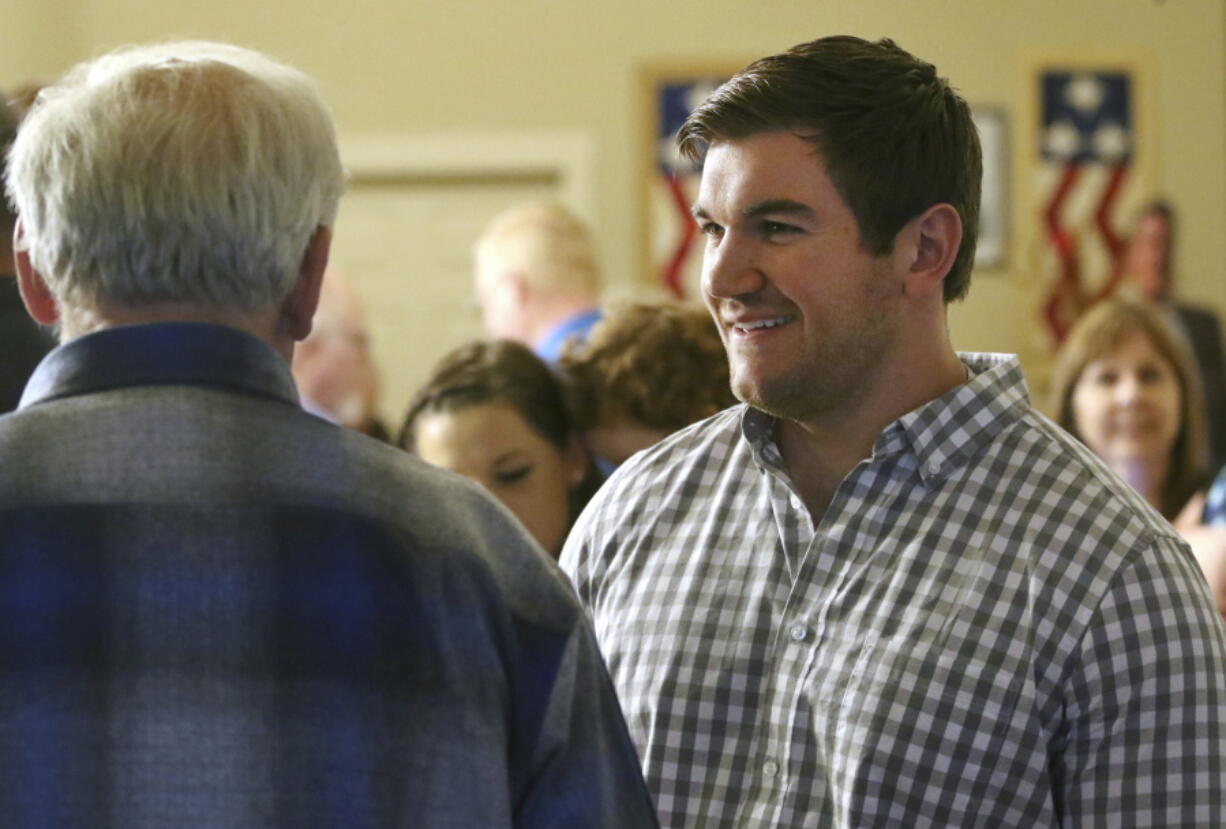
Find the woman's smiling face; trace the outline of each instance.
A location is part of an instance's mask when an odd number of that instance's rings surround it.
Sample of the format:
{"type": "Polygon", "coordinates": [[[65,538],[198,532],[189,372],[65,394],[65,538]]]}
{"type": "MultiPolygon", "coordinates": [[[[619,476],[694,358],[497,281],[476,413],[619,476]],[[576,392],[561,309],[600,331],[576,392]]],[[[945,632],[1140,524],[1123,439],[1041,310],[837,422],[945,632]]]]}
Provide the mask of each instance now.
{"type": "Polygon", "coordinates": [[[1083,441],[1111,466],[1130,459],[1149,459],[1160,458],[1169,454],[1179,434],[1182,393],[1175,369],[1156,349],[1146,334],[1138,332],[1125,338],[1114,349],[1086,365],[1074,386],[1072,404],[1075,426],[1083,441]]]}

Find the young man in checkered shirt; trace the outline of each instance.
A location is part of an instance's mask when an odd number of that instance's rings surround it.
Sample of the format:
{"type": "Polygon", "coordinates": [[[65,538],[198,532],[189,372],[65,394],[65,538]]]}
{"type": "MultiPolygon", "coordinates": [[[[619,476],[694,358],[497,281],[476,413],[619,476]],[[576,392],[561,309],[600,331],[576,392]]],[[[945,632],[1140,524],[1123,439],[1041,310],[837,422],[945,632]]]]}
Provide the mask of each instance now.
{"type": "Polygon", "coordinates": [[[1015,358],[955,353],[947,335],[946,304],[966,294],[974,253],[982,161],[969,108],[932,67],[887,41],[831,36],[755,62],[711,95],[680,130],[681,149],[706,161],[694,214],[707,239],[703,278],[705,298],[726,343],[734,391],[744,402],[630,459],[587,508],[561,557],[593,619],[666,827],[1226,825],[1226,636],[1194,559],[1166,522],[1077,443],[1033,411],[1015,358]]]}

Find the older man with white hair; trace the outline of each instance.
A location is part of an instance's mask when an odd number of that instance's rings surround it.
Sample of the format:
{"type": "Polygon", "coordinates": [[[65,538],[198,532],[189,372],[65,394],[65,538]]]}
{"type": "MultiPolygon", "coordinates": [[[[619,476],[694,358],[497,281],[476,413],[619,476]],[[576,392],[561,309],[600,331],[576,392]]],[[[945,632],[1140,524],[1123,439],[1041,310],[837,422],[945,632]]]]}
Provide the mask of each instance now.
{"type": "Polygon", "coordinates": [[[33,318],[59,327],[61,345],[40,364],[16,413],[0,418],[0,823],[9,826],[651,826],[655,821],[619,711],[582,612],[560,577],[515,522],[472,485],[300,410],[288,365],[295,343],[307,335],[318,299],[343,177],[329,114],[307,77],[256,53],[213,43],[180,43],[122,51],[82,65],[44,93],[18,135],[6,184],[19,216],[16,239],[19,288],[33,318]]]}

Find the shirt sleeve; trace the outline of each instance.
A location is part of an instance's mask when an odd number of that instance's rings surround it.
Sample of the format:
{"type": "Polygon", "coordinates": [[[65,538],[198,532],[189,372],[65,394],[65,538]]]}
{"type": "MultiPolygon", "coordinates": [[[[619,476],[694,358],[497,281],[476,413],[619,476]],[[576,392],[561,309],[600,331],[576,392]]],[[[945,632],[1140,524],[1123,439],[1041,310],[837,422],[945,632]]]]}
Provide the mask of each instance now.
{"type": "Polygon", "coordinates": [[[567,827],[590,827],[594,829],[651,829],[658,826],[656,812],[642,776],[639,758],[628,734],[614,690],[586,619],[581,618],[567,646],[548,700],[532,756],[532,773],[518,802],[514,825],[519,829],[563,829],[567,827]]]}
{"type": "Polygon", "coordinates": [[[1205,584],[1189,552],[1172,539],[1160,539],[1117,574],[1083,638],[1078,658],[1071,661],[1062,734],[1052,752],[1056,805],[1065,827],[1116,826],[1145,827],[1226,825],[1226,629],[1214,609],[1205,584]]]}

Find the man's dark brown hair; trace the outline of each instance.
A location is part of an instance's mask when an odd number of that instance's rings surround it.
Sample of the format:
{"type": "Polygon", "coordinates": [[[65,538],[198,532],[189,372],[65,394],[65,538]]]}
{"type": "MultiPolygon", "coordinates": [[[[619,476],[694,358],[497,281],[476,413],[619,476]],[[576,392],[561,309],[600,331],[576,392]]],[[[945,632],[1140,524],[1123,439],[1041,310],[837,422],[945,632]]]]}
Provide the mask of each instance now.
{"type": "Polygon", "coordinates": [[[720,87],[690,115],[678,134],[679,148],[690,159],[699,160],[711,143],[739,140],[762,132],[790,131],[813,143],[825,164],[828,175],[857,220],[862,246],[873,256],[891,252],[895,237],[906,223],[934,204],[948,203],[958,211],[964,228],[960,249],[943,285],[946,302],[962,298],[968,289],[976,245],[982,166],[980,144],[968,105],[934,69],[887,39],[872,42],[849,36],[833,36],[798,45],[784,53],[755,61],[720,87]]]}

